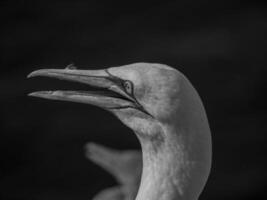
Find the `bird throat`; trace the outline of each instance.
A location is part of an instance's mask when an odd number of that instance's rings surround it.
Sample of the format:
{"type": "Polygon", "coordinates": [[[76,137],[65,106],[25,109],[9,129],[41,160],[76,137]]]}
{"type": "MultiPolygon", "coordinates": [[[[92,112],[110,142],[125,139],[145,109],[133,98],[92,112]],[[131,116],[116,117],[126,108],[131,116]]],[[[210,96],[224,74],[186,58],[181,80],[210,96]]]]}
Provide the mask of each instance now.
{"type": "Polygon", "coordinates": [[[164,137],[164,140],[160,139],[160,137],[155,137],[152,139],[153,141],[139,137],[141,144],[143,155],[143,168],[141,182],[139,190],[137,195],[136,200],[195,200],[194,194],[190,194],[194,188],[190,185],[193,181],[191,176],[194,172],[197,161],[192,158],[188,149],[189,144],[187,138],[183,137],[187,134],[168,133],[163,135],[168,135],[168,137],[164,137]]]}

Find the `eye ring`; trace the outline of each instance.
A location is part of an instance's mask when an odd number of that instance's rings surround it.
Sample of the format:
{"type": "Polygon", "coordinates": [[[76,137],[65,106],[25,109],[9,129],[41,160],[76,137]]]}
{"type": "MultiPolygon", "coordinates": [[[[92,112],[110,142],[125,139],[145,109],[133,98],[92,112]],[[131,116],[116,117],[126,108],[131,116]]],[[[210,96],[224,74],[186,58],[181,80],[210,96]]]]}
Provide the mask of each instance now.
{"type": "Polygon", "coordinates": [[[128,94],[132,94],[133,92],[133,86],[132,82],[131,82],[127,80],[126,79],[123,83],[123,86],[125,90],[128,94]]]}

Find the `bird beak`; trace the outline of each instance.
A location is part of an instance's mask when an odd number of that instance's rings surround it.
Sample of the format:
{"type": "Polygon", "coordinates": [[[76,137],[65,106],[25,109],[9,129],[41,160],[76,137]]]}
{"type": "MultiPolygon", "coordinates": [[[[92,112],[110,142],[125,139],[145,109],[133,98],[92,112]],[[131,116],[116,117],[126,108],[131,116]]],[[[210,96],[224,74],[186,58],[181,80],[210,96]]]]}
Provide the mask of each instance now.
{"type": "Polygon", "coordinates": [[[30,93],[29,96],[39,97],[47,99],[67,101],[90,104],[97,106],[108,109],[115,109],[131,107],[135,107],[135,102],[133,98],[127,94],[121,86],[119,78],[112,75],[106,70],[79,70],[67,67],[66,69],[43,69],[34,71],[28,75],[28,78],[32,77],[41,76],[50,77],[64,80],[77,82],[85,84],[101,89],[103,91],[65,91],[61,90],[53,91],[41,91],[30,93]]]}

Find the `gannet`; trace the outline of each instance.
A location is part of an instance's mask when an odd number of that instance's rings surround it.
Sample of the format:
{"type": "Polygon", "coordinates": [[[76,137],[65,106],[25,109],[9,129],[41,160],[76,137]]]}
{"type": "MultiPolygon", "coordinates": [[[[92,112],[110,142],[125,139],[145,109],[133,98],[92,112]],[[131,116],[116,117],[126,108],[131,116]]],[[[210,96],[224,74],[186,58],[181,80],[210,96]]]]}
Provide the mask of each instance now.
{"type": "Polygon", "coordinates": [[[28,95],[47,99],[68,101],[91,104],[102,108],[114,114],[118,119],[135,133],[141,144],[143,164],[141,181],[136,200],[196,200],[202,191],[207,180],[210,171],[212,150],[210,130],[205,110],[201,100],[197,92],[187,78],[182,73],[175,69],[164,64],[148,63],[135,63],[133,64],[99,70],[79,70],[72,67],[68,67],[64,69],[41,69],[33,72],[27,77],[44,76],[78,82],[104,89],[100,91],[44,91],[34,92],[28,95]]]}

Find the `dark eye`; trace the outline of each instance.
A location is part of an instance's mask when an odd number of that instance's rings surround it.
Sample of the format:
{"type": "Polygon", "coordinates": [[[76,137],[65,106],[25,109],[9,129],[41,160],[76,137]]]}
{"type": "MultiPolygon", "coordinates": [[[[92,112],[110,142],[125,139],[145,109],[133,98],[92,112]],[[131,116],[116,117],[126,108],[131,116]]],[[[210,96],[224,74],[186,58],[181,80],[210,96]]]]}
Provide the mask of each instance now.
{"type": "Polygon", "coordinates": [[[124,81],[123,84],[124,89],[125,89],[128,94],[132,94],[133,90],[133,86],[131,82],[129,81],[124,81]]]}

